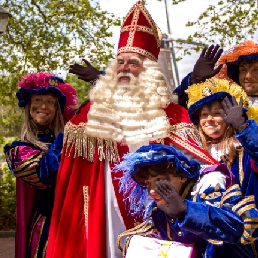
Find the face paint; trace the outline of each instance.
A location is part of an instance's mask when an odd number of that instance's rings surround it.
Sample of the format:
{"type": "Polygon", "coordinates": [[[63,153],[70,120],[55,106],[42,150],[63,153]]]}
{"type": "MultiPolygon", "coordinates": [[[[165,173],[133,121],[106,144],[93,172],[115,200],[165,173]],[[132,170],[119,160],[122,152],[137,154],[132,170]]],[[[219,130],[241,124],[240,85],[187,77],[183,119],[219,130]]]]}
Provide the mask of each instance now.
{"type": "Polygon", "coordinates": [[[47,129],[50,124],[53,120],[55,116],[57,108],[57,101],[58,101],[57,97],[56,97],[51,94],[42,95],[38,94],[32,94],[30,104],[30,114],[32,119],[37,126],[40,130],[45,129],[47,129]]]}
{"type": "Polygon", "coordinates": [[[215,102],[214,102],[210,105],[203,106],[203,107],[200,112],[199,119],[199,123],[204,133],[208,136],[213,139],[217,139],[221,137],[225,132],[227,127],[227,125],[222,116],[220,112],[220,109],[222,109],[221,103],[217,101],[215,102]]]}

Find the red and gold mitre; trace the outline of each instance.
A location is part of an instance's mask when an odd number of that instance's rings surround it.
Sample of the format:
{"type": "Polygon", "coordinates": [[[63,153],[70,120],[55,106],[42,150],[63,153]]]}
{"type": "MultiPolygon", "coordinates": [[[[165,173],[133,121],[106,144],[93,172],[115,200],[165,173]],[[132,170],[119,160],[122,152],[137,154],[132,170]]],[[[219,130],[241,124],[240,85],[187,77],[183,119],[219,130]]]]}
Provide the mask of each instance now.
{"type": "Polygon", "coordinates": [[[156,25],[148,11],[139,0],[130,10],[125,18],[123,23],[121,27],[119,43],[118,44],[118,54],[123,53],[132,52],[140,54],[150,59],[150,60],[157,61],[160,49],[161,41],[159,34],[159,30],[156,25]]]}

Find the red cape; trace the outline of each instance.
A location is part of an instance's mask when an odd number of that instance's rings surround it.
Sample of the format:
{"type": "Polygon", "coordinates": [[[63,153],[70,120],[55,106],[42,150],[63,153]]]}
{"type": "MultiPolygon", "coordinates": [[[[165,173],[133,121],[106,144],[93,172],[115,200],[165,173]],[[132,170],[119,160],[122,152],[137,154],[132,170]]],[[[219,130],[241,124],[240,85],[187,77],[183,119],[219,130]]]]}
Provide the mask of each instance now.
{"type": "MultiPolygon", "coordinates": [[[[76,257],[81,258],[85,257],[90,258],[106,258],[106,221],[105,198],[104,166],[105,162],[99,160],[97,148],[95,148],[94,162],[90,162],[86,158],[74,156],[74,145],[71,150],[64,151],[61,158],[56,187],[55,200],[49,236],[47,252],[46,258],[67,258],[76,257]]],[[[188,117],[187,110],[178,105],[172,103],[165,109],[171,125],[182,123],[189,124],[191,123],[188,117]]],[[[135,219],[128,215],[129,212],[127,204],[123,202],[122,194],[119,194],[118,187],[118,181],[113,179],[113,184],[119,208],[127,229],[134,227],[135,219]]],[[[165,144],[173,143],[181,148],[187,149],[192,149],[193,154],[200,158],[199,152],[193,149],[197,147],[193,139],[191,139],[188,145],[179,137],[175,134],[171,132],[168,138],[165,139],[165,144]]],[[[90,108],[90,102],[70,121],[75,129],[81,123],[87,123],[87,114],[90,108]]],[[[199,148],[203,160],[211,164],[215,161],[204,151],[199,148]]],[[[118,145],[118,151],[120,157],[129,151],[127,147],[118,145]]],[[[117,172],[114,176],[118,177],[117,172]]]]}

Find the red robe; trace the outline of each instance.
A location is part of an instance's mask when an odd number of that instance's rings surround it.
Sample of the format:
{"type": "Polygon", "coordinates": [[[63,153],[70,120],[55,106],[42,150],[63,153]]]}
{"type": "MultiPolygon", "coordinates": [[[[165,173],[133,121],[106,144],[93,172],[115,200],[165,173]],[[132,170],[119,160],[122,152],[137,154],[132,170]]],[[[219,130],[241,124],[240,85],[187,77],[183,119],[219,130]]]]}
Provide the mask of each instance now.
{"type": "MultiPolygon", "coordinates": [[[[49,236],[47,254],[46,258],[86,258],[106,258],[106,220],[104,166],[105,160],[100,161],[99,152],[102,149],[94,148],[95,154],[91,156],[88,149],[87,155],[93,157],[93,163],[84,157],[80,156],[82,150],[78,146],[82,145],[81,141],[83,132],[78,129],[83,127],[87,121],[87,114],[90,108],[90,103],[82,108],[79,114],[75,115],[66,127],[69,127],[73,132],[74,137],[68,138],[64,147],[58,174],[56,187],[55,200],[49,236]],[[78,151],[77,152],[74,158],[74,151],[78,151]],[[69,145],[67,150],[66,148],[67,143],[69,145]]],[[[175,134],[172,130],[164,141],[165,144],[173,144],[178,146],[191,152],[192,145],[195,148],[193,153],[195,156],[209,164],[213,164],[217,163],[210,155],[200,148],[199,154],[193,137],[189,137],[187,143],[180,137],[175,134]]],[[[191,124],[187,114],[187,110],[178,105],[171,103],[165,110],[171,125],[179,124],[186,126],[191,124]]],[[[127,229],[134,227],[135,219],[128,215],[128,205],[123,202],[123,198],[118,189],[118,180],[114,179],[119,175],[112,173],[113,184],[119,208],[125,225],[127,229]]],[[[127,146],[122,146],[118,144],[117,148],[118,154],[121,158],[123,154],[128,152],[127,146]]],[[[69,133],[66,128],[65,135],[69,133]]],[[[111,167],[114,164],[110,162],[111,167]]]]}

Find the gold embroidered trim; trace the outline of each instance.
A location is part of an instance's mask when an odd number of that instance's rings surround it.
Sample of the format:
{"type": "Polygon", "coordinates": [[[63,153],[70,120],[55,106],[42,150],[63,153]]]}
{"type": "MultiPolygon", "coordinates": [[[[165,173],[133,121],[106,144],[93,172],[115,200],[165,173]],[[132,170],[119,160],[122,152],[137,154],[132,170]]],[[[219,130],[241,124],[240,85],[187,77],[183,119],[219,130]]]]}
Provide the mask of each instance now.
{"type": "Polygon", "coordinates": [[[222,245],[223,243],[223,241],[219,241],[210,239],[207,241],[211,243],[211,244],[218,245],[222,245]]]}
{"type": "Polygon", "coordinates": [[[180,136],[183,140],[188,141],[189,136],[190,137],[197,143],[200,148],[202,148],[202,142],[197,128],[194,124],[190,123],[178,123],[180,124],[170,125],[168,132],[180,136]]]}
{"type": "Polygon", "coordinates": [[[40,214],[37,218],[35,222],[32,226],[32,228],[30,234],[30,244],[32,240],[32,235],[35,227],[38,222],[40,219],[42,215],[40,214]]]}
{"type": "Polygon", "coordinates": [[[185,199],[189,193],[189,191],[193,188],[191,187],[195,184],[192,182],[193,181],[189,182],[190,183],[186,186],[184,191],[181,196],[182,196],[183,199],[185,199]]]}
{"type": "Polygon", "coordinates": [[[198,194],[199,193],[195,194],[193,198],[193,202],[196,202],[198,194]]]}
{"type": "MultiPolygon", "coordinates": [[[[151,218],[149,218],[149,219],[133,228],[126,231],[120,234],[117,239],[117,246],[124,254],[124,251],[120,244],[121,238],[124,237],[132,235],[139,235],[146,236],[151,234],[155,232],[158,232],[156,228],[152,228],[154,227],[153,221],[152,223],[151,218]]],[[[127,249],[129,245],[126,244],[125,247],[127,249]]]]}
{"type": "Polygon", "coordinates": [[[210,157],[206,155],[195,147],[191,146],[188,141],[183,140],[179,138],[175,135],[171,133],[168,136],[168,137],[171,141],[176,143],[180,146],[184,146],[184,148],[197,157],[197,156],[202,160],[208,163],[209,164],[214,164],[214,162],[210,157]]]}
{"type": "Polygon", "coordinates": [[[42,216],[43,217],[42,222],[42,224],[40,230],[39,239],[36,250],[34,257],[35,258],[39,257],[38,256],[38,251],[41,237],[42,233],[45,223],[46,217],[42,216]]]}
{"type": "Polygon", "coordinates": [[[220,207],[222,207],[225,202],[230,198],[234,196],[240,196],[240,197],[242,196],[242,192],[238,189],[240,189],[240,186],[237,184],[235,184],[231,186],[224,192],[220,202],[220,207]]]}
{"type": "Polygon", "coordinates": [[[166,224],[167,228],[167,235],[170,241],[171,240],[172,242],[173,239],[171,235],[170,224],[170,222],[169,224],[167,220],[166,224]]]}
{"type": "Polygon", "coordinates": [[[119,156],[116,142],[109,139],[104,139],[87,136],[85,132],[86,123],[79,123],[79,125],[75,125],[69,121],[65,126],[64,135],[64,143],[66,143],[66,147],[64,148],[65,154],[66,152],[69,156],[73,153],[73,157],[81,157],[90,161],[93,162],[95,156],[97,153],[100,161],[106,159],[110,162],[115,163],[121,161],[119,156]]]}
{"type": "Polygon", "coordinates": [[[127,20],[132,13],[133,12],[134,12],[133,17],[131,24],[131,25],[135,25],[133,27],[129,27],[128,30],[133,30],[140,27],[143,28],[147,28],[148,30],[148,27],[142,26],[138,24],[138,23],[140,12],[142,13],[148,22],[151,27],[152,33],[155,37],[157,45],[157,47],[160,47],[161,45],[161,40],[159,36],[157,26],[151,16],[148,11],[141,2],[137,2],[129,11],[127,14],[121,27],[121,31],[123,29],[125,21],[127,21],[127,20]]]}
{"type": "Polygon", "coordinates": [[[133,13],[133,18],[131,22],[131,26],[130,24],[128,31],[129,31],[129,36],[127,40],[127,44],[126,45],[130,47],[133,46],[133,42],[135,33],[136,31],[138,21],[139,19],[140,11],[137,7],[133,13]]]}
{"type": "Polygon", "coordinates": [[[255,200],[254,196],[253,195],[246,198],[245,198],[232,207],[232,211],[236,212],[242,219],[244,223],[244,231],[242,237],[241,235],[241,240],[240,240],[242,244],[249,244],[255,241],[257,239],[252,236],[254,229],[257,229],[258,225],[257,220],[258,222],[258,218],[256,218],[250,217],[250,210],[252,209],[256,209],[255,200]]]}
{"type": "Polygon", "coordinates": [[[250,223],[254,222],[258,223],[258,217],[255,218],[253,217],[249,218],[246,218],[246,222],[250,223]]]}
{"type": "Polygon", "coordinates": [[[43,249],[42,257],[46,257],[46,251],[48,244],[48,240],[47,240],[43,249]]]}
{"type": "Polygon", "coordinates": [[[132,47],[127,46],[119,48],[118,53],[118,54],[122,53],[133,52],[143,55],[149,58],[150,60],[157,61],[157,60],[153,54],[143,49],[136,47],[132,47]]]}
{"type": "Polygon", "coordinates": [[[220,202],[220,206],[224,206],[222,205],[230,198],[234,196],[241,196],[242,195],[241,191],[235,191],[237,192],[233,192],[226,195],[223,195],[223,196],[220,202]]]}
{"type": "MultiPolygon", "coordinates": [[[[250,224],[250,220],[248,224],[247,222],[245,226],[245,229],[257,229],[258,223],[251,224],[252,222],[250,224]]],[[[256,240],[256,238],[252,238],[255,240],[256,240]]],[[[246,220],[244,221],[246,222],[246,220]]]]}
{"type": "Polygon", "coordinates": [[[256,205],[253,203],[254,204],[250,204],[245,206],[237,211],[237,212],[240,216],[247,211],[251,209],[256,208],[256,205]]]}
{"type": "Polygon", "coordinates": [[[242,200],[232,207],[232,210],[237,212],[239,215],[240,210],[244,209],[241,207],[244,205],[245,205],[250,202],[255,205],[254,203],[255,199],[253,195],[251,195],[247,197],[242,200]]]}
{"type": "Polygon", "coordinates": [[[89,197],[88,186],[83,186],[83,190],[84,204],[84,212],[85,222],[86,238],[88,238],[88,209],[89,197]]]}
{"type": "Polygon", "coordinates": [[[252,239],[252,242],[256,240],[256,238],[251,237],[251,236],[248,232],[244,231],[243,236],[244,234],[244,237],[248,239],[252,239]]]}
{"type": "Polygon", "coordinates": [[[255,243],[251,243],[252,250],[254,254],[254,258],[257,258],[258,257],[256,249],[256,247],[255,243]]]}
{"type": "Polygon", "coordinates": [[[243,182],[244,176],[244,171],[242,162],[243,156],[243,148],[241,148],[239,152],[239,183],[241,187],[243,182]]]}
{"type": "Polygon", "coordinates": [[[205,197],[202,197],[202,194],[201,197],[202,198],[205,198],[203,199],[210,201],[208,200],[212,200],[222,196],[222,193],[220,192],[211,192],[213,193],[209,193],[209,194],[204,196],[205,197]]]}
{"type": "Polygon", "coordinates": [[[38,163],[43,156],[43,153],[39,154],[35,154],[37,155],[36,157],[34,156],[30,157],[18,162],[16,162],[16,165],[18,165],[16,169],[14,169],[14,173],[17,172],[18,172],[23,169],[24,169],[24,167],[28,166],[28,168],[25,168],[27,169],[33,167],[31,166],[35,166],[39,164],[38,163]]]}

